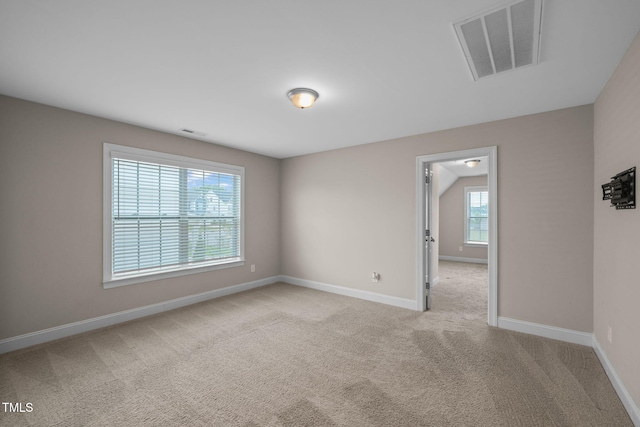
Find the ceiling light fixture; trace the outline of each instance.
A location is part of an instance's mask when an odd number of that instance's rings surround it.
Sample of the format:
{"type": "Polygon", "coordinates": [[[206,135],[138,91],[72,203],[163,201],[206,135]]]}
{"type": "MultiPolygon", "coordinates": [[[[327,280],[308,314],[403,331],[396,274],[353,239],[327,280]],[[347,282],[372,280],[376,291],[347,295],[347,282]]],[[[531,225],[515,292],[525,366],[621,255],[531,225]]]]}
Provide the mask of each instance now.
{"type": "Polygon", "coordinates": [[[311,89],[305,88],[296,88],[289,91],[287,95],[295,107],[302,109],[311,107],[318,98],[319,94],[315,91],[311,89]]]}
{"type": "Polygon", "coordinates": [[[471,159],[473,160],[468,160],[464,161],[465,165],[470,168],[475,167],[482,161],[478,159],[471,159]]]}

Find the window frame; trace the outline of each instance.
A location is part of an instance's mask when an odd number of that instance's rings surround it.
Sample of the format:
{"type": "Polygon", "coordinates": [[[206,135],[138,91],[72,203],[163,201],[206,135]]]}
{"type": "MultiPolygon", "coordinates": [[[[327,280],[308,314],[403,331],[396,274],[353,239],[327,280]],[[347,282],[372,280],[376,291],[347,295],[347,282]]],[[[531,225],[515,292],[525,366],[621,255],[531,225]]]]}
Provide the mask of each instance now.
{"type": "MultiPolygon", "coordinates": [[[[468,236],[469,230],[469,215],[468,217],[469,209],[468,202],[469,198],[468,194],[476,192],[487,192],[487,196],[489,196],[488,186],[472,186],[468,187],[464,187],[464,212],[463,217],[464,223],[463,227],[464,231],[464,246],[475,247],[487,247],[489,242],[475,241],[470,241],[468,236]]],[[[489,236],[489,228],[490,224],[489,219],[489,214],[487,211],[487,232],[489,236]]],[[[487,207],[489,204],[487,200],[487,207]]]]}
{"type": "Polygon", "coordinates": [[[245,184],[244,167],[143,149],[127,146],[113,144],[104,142],[103,147],[103,278],[102,282],[105,289],[198,273],[215,270],[241,266],[245,265],[245,216],[244,212],[245,202],[245,184]],[[232,174],[240,177],[239,220],[240,227],[239,234],[239,256],[222,260],[214,260],[203,265],[181,265],[161,271],[137,272],[127,275],[113,276],[113,172],[112,161],[113,157],[130,160],[153,163],[175,167],[196,169],[220,173],[232,174]]]}

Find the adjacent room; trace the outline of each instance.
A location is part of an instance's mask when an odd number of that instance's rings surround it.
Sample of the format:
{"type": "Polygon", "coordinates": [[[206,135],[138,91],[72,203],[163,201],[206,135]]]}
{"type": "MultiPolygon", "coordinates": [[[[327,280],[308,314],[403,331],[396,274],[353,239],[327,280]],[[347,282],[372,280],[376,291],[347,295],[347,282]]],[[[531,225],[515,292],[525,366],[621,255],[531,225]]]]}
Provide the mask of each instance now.
{"type": "Polygon", "coordinates": [[[0,0],[0,426],[136,425],[295,426],[446,426],[473,425],[640,426],[640,316],[636,242],[640,232],[640,213],[635,204],[636,168],[640,161],[640,1],[522,0],[279,2],[0,0]]]}

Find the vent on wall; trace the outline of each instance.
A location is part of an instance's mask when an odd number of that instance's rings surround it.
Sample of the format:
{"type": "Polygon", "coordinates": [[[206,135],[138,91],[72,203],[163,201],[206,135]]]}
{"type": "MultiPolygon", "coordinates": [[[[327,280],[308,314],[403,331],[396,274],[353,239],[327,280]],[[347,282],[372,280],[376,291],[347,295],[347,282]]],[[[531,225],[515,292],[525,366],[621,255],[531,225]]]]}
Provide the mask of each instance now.
{"type": "Polygon", "coordinates": [[[516,69],[522,67],[538,64],[539,58],[542,5],[542,0],[516,0],[478,15],[454,23],[454,27],[474,79],[476,80],[502,72],[516,69]]]}

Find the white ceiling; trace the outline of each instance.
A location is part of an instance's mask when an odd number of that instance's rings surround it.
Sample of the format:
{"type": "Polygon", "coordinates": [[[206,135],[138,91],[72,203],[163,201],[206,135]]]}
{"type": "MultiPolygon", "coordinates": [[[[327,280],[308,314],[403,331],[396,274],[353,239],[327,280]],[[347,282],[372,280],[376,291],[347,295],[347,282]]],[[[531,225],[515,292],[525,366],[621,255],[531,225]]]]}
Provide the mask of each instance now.
{"type": "Polygon", "coordinates": [[[444,162],[438,162],[437,165],[440,166],[439,173],[439,195],[441,196],[461,177],[471,177],[484,175],[488,175],[488,158],[485,156],[481,157],[476,157],[444,162]],[[464,162],[467,160],[480,160],[480,163],[474,167],[468,167],[464,162]]]}
{"type": "Polygon", "coordinates": [[[362,0],[336,1],[280,0],[276,1],[148,0],[0,0],[0,93],[16,97],[172,133],[188,128],[208,134],[202,140],[281,158],[590,103],[594,101],[640,28],[640,0],[544,0],[540,65],[473,81],[451,23],[505,2],[498,0],[362,0]],[[317,90],[321,97],[310,110],[296,110],[285,97],[289,89],[302,86],[317,90]]]}
{"type": "Polygon", "coordinates": [[[444,162],[439,162],[438,165],[446,169],[453,174],[458,177],[468,177],[486,175],[488,174],[488,157],[475,157],[473,158],[466,159],[444,162]],[[471,160],[474,159],[481,160],[477,166],[473,167],[468,167],[464,162],[467,160],[471,160]]]}

